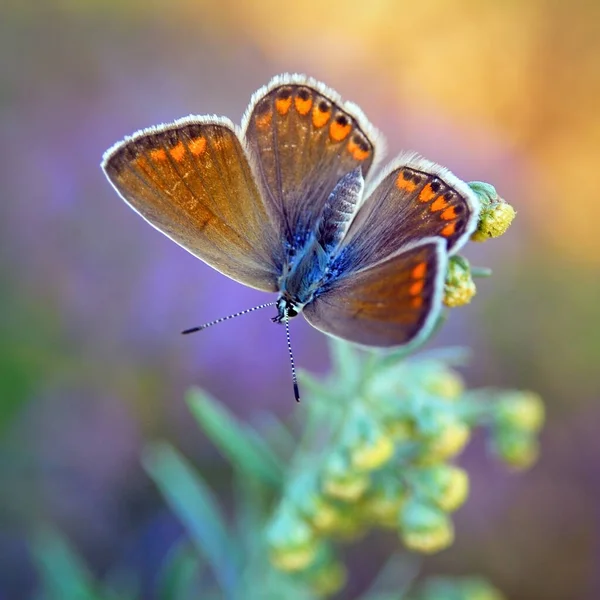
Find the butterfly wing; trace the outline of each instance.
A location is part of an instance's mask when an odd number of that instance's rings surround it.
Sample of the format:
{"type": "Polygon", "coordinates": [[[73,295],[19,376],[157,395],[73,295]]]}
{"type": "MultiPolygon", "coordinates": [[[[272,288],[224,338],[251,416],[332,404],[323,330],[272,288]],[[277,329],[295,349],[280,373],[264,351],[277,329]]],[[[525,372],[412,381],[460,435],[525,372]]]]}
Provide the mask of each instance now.
{"type": "Polygon", "coordinates": [[[400,157],[389,166],[371,187],[373,191],[369,193],[350,226],[344,242],[345,270],[360,269],[378,262],[393,254],[405,246],[427,237],[440,236],[445,240],[448,252],[452,254],[462,246],[476,228],[479,211],[479,203],[473,191],[446,169],[411,153],[400,157]]]}
{"type": "Polygon", "coordinates": [[[302,245],[314,228],[329,195],[342,176],[361,165],[364,177],[374,163],[377,134],[358,107],[350,103],[344,103],[337,94],[322,84],[300,75],[286,75],[277,77],[254,95],[243,121],[246,142],[255,160],[257,177],[269,210],[292,251],[302,245]]]}
{"type": "Polygon", "coordinates": [[[102,165],[108,179],[126,202],[156,228],[194,255],[221,272],[246,285],[266,291],[276,291],[282,261],[279,256],[282,246],[277,237],[250,168],[248,159],[234,126],[226,119],[189,117],[169,125],[143,130],[115,145],[105,154],[102,165]]]}
{"type": "Polygon", "coordinates": [[[447,256],[444,239],[438,238],[429,238],[406,248],[376,265],[340,278],[304,307],[303,314],[310,324],[325,333],[367,346],[386,347],[398,346],[418,341],[430,330],[440,310],[447,264],[447,256]]]}

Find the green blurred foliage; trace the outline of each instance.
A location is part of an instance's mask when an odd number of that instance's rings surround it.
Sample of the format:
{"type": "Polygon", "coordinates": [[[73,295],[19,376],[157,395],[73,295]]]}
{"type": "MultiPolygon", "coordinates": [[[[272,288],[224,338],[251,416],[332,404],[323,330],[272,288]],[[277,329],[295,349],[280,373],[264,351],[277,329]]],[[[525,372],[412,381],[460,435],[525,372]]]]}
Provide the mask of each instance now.
{"type": "MultiPolygon", "coordinates": [[[[357,543],[371,528],[397,532],[407,550],[426,555],[446,548],[454,541],[454,528],[450,515],[468,498],[468,473],[452,463],[469,439],[472,428],[487,427],[495,454],[512,467],[527,468],[535,457],[536,439],[543,422],[544,408],[538,397],[531,393],[465,389],[460,376],[439,357],[405,359],[405,352],[383,355],[359,353],[344,342],[332,343],[334,370],[326,381],[319,381],[302,372],[301,381],[310,393],[290,426],[272,419],[261,433],[237,421],[223,405],[198,389],[188,393],[188,407],[203,431],[231,463],[234,472],[235,504],[233,518],[228,518],[206,480],[181,453],[165,442],[148,447],[142,464],[184,526],[189,540],[179,541],[166,559],[159,585],[161,600],[183,600],[201,592],[203,598],[245,599],[251,589],[254,597],[305,600],[330,597],[342,590],[348,577],[341,550],[348,544],[357,543]],[[284,438],[291,452],[285,463],[270,441],[284,438]],[[508,436],[522,440],[518,449],[498,442],[508,436]],[[291,443],[295,429],[301,434],[294,448],[291,443]]],[[[95,583],[80,560],[57,534],[42,532],[32,544],[42,578],[41,597],[47,600],[135,598],[135,591],[117,591],[115,585],[95,583]]],[[[421,600],[497,600],[503,597],[492,586],[480,579],[420,581],[416,563],[410,555],[394,554],[361,600],[382,600],[402,597],[421,600]]]]}

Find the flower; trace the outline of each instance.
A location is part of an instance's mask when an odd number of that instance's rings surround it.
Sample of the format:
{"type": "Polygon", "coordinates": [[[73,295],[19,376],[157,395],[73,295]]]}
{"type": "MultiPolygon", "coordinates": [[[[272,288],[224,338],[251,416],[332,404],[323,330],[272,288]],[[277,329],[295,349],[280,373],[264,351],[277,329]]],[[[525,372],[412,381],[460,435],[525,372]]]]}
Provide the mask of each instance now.
{"type": "Polygon", "coordinates": [[[516,469],[525,469],[530,467],[537,460],[539,453],[539,444],[536,438],[529,433],[522,431],[506,429],[498,429],[495,432],[492,442],[492,449],[502,460],[510,466],[516,469]]]}
{"type": "Polygon", "coordinates": [[[381,473],[367,495],[361,500],[360,507],[360,512],[364,522],[373,524],[388,528],[398,528],[398,516],[401,508],[407,497],[407,489],[405,485],[400,482],[398,478],[386,473],[381,473]]]}
{"type": "Polygon", "coordinates": [[[346,569],[342,563],[336,561],[332,561],[324,565],[316,567],[307,574],[308,584],[316,595],[321,596],[329,596],[335,594],[343,588],[347,579],[347,573],[346,569]]]}
{"type": "Polygon", "coordinates": [[[462,306],[469,303],[476,293],[476,288],[471,275],[469,262],[463,257],[457,256],[453,256],[449,258],[447,275],[445,284],[443,301],[445,305],[452,308],[462,306]]]}
{"type": "Polygon", "coordinates": [[[420,454],[417,461],[420,464],[431,464],[443,461],[459,454],[464,448],[470,438],[470,429],[467,424],[462,421],[453,413],[447,412],[437,414],[438,425],[438,430],[426,436],[423,442],[420,454]]]}
{"type": "Polygon", "coordinates": [[[323,493],[327,496],[347,502],[351,502],[360,498],[368,488],[370,484],[370,479],[368,473],[353,470],[347,456],[344,452],[338,450],[333,452],[326,461],[323,472],[321,484],[323,493]]]}
{"type": "Polygon", "coordinates": [[[471,240],[478,242],[482,242],[503,235],[507,230],[516,216],[516,212],[513,207],[498,195],[494,187],[489,184],[481,182],[470,182],[469,185],[475,192],[479,198],[481,203],[481,210],[478,225],[476,231],[471,235],[471,240]]]}
{"type": "Polygon", "coordinates": [[[402,508],[400,514],[400,524],[402,540],[407,548],[414,551],[428,554],[440,551],[451,545],[454,539],[454,530],[453,525],[446,513],[431,504],[412,498],[402,508]]]}
{"type": "Polygon", "coordinates": [[[456,466],[447,464],[441,464],[422,468],[415,471],[412,478],[420,494],[426,497],[434,504],[445,512],[451,512],[459,508],[467,498],[469,489],[469,479],[466,471],[456,466]]]}
{"type": "Polygon", "coordinates": [[[449,400],[455,400],[461,397],[464,390],[464,382],[462,378],[456,371],[440,366],[431,372],[424,383],[424,389],[433,395],[449,400]]]}
{"type": "Polygon", "coordinates": [[[495,416],[498,426],[516,429],[531,433],[537,433],[541,428],[545,418],[545,411],[543,403],[540,396],[536,393],[524,391],[516,391],[503,394],[496,407],[496,412],[495,416]]]}
{"type": "Polygon", "coordinates": [[[266,534],[271,563],[282,571],[293,572],[305,569],[315,561],[320,543],[316,538],[313,532],[296,511],[288,505],[284,503],[279,509],[274,518],[269,524],[266,534]]]}

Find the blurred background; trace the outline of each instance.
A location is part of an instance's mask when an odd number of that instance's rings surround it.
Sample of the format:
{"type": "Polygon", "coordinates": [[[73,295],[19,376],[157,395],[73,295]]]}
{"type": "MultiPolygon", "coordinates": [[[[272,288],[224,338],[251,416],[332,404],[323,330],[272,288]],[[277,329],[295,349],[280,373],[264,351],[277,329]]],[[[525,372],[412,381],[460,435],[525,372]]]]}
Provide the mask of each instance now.
{"type": "MultiPolygon", "coordinates": [[[[503,238],[481,245],[470,244],[465,253],[474,264],[494,268],[494,278],[480,281],[473,304],[452,311],[448,324],[429,347],[460,344],[474,348],[473,360],[463,372],[468,383],[539,390],[547,403],[548,417],[539,464],[518,476],[486,459],[484,443],[474,439],[461,461],[472,474],[472,495],[458,515],[456,545],[426,562],[431,572],[485,574],[512,599],[600,599],[600,265],[598,147],[600,136],[600,3],[577,0],[414,2],[386,0],[285,3],[181,0],[171,3],[52,0],[30,2],[4,1],[0,10],[0,345],[0,599],[30,598],[36,580],[27,540],[36,528],[49,522],[63,531],[98,575],[115,565],[127,566],[149,583],[170,545],[183,532],[140,467],[140,450],[149,440],[168,439],[195,461],[214,487],[227,495],[230,472],[191,422],[182,394],[193,384],[204,387],[247,421],[266,411],[286,417],[294,411],[284,333],[261,311],[191,338],[180,337],[179,330],[265,301],[263,295],[225,279],[151,228],[118,198],[99,169],[103,151],[137,129],[191,114],[217,113],[239,122],[251,94],[277,73],[298,71],[313,75],[360,105],[388,140],[390,156],[410,148],[448,167],[463,179],[489,181],[519,212],[514,225],[503,238]]],[[[327,340],[299,319],[291,328],[297,363],[311,372],[327,372],[327,340]]],[[[366,580],[377,566],[361,560],[366,580]]]]}

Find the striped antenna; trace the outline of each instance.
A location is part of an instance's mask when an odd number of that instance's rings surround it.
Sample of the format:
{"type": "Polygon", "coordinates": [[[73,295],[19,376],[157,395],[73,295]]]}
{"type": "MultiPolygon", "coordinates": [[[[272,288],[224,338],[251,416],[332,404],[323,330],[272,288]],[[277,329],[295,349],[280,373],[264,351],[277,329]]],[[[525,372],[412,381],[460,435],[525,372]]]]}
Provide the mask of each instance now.
{"type": "Polygon", "coordinates": [[[284,310],[284,318],[283,318],[285,326],[288,351],[289,355],[292,374],[293,387],[294,391],[294,396],[296,401],[300,402],[299,388],[298,386],[297,377],[291,344],[288,309],[287,307],[284,310]]]}
{"type": "Polygon", "coordinates": [[[266,308],[271,306],[275,306],[278,302],[275,301],[263,304],[262,304],[249,309],[246,309],[228,316],[219,318],[213,321],[204,324],[200,326],[187,329],[181,332],[181,333],[185,335],[204,330],[210,327],[231,319],[253,312],[260,309],[266,308]]]}

